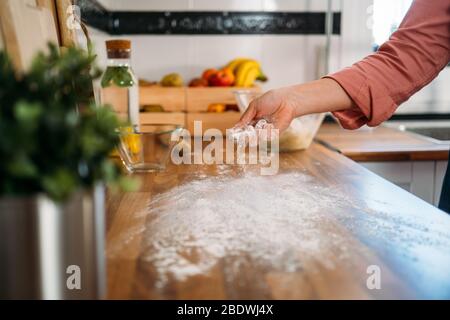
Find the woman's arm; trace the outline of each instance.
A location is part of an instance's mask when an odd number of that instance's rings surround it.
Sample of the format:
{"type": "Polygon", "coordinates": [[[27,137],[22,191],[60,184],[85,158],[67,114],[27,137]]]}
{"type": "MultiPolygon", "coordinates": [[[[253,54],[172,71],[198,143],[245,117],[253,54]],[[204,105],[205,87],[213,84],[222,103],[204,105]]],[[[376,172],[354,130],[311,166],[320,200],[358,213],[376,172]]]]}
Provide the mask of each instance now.
{"type": "Polygon", "coordinates": [[[270,122],[282,131],[288,128],[291,122],[294,118],[308,114],[342,110],[349,110],[355,106],[353,101],[336,81],[328,78],[324,78],[316,81],[270,91],[258,99],[254,100],[241,118],[237,126],[243,126],[259,119],[266,118],[270,118],[270,122]]]}
{"type": "Polygon", "coordinates": [[[450,58],[450,0],[415,0],[399,28],[386,43],[381,46],[377,52],[348,68],[329,76],[341,85],[355,103],[355,107],[345,111],[333,113],[346,128],[356,128],[366,124],[370,126],[376,126],[390,117],[399,105],[435,78],[447,64],[450,58]]]}
{"type": "Polygon", "coordinates": [[[346,129],[354,129],[366,124],[370,126],[375,126],[388,119],[400,104],[435,78],[446,65],[450,59],[450,0],[415,0],[399,28],[391,37],[389,41],[382,45],[378,51],[352,66],[341,71],[314,82],[272,91],[253,102],[241,120],[240,125],[262,117],[271,119],[279,129],[287,129],[286,122],[290,122],[294,116],[327,111],[332,111],[346,129]],[[286,110],[287,116],[280,115],[281,110],[286,110]],[[279,118],[283,120],[278,126],[279,118]]]}

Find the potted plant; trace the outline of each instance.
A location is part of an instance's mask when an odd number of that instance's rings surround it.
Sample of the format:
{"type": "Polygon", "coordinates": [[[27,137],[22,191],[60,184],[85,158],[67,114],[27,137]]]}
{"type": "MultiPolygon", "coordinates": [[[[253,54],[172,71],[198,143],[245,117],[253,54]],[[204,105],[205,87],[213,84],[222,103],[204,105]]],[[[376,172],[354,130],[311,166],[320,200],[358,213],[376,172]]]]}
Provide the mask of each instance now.
{"type": "Polygon", "coordinates": [[[0,282],[0,298],[50,299],[91,298],[103,298],[105,290],[104,236],[104,184],[110,184],[114,187],[127,187],[128,180],[121,175],[121,169],[108,157],[118,141],[116,130],[119,124],[116,115],[106,107],[96,106],[92,98],[92,80],[100,75],[96,68],[93,72],[94,56],[78,49],[70,48],[61,55],[55,45],[49,45],[48,53],[39,53],[28,71],[19,75],[14,69],[5,52],[0,52],[0,282]]]}

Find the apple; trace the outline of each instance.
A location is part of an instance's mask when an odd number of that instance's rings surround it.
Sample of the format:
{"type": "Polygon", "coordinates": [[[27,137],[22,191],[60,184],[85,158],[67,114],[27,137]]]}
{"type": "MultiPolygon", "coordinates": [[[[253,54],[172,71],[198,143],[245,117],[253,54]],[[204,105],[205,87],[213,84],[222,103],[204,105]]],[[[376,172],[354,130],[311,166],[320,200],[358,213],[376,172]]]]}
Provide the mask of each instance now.
{"type": "Polygon", "coordinates": [[[209,80],[209,84],[212,86],[225,87],[231,86],[233,85],[235,81],[235,77],[231,69],[223,69],[219,71],[210,76],[209,80]]]}
{"type": "Polygon", "coordinates": [[[193,78],[189,84],[189,87],[207,87],[209,85],[208,81],[202,78],[193,78]]]}
{"type": "Polygon", "coordinates": [[[217,73],[219,71],[216,69],[208,69],[204,71],[202,75],[202,79],[207,80],[205,81],[209,81],[209,78],[213,75],[217,73]]]}

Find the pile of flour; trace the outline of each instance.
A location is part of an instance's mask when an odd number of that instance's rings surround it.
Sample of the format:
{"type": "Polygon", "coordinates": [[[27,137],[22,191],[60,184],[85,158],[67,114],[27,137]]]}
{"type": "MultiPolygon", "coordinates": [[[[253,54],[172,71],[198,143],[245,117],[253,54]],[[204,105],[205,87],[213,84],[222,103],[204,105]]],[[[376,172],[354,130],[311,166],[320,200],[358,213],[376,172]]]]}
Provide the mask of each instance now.
{"type": "MultiPolygon", "coordinates": [[[[273,132],[275,128],[273,124],[264,119],[258,121],[255,126],[247,125],[241,128],[236,128],[230,129],[229,138],[233,139],[241,147],[245,147],[253,139],[257,139],[257,137],[269,141],[278,137],[280,150],[286,151],[301,150],[308,148],[317,132],[318,124],[315,124],[308,116],[301,119],[303,120],[294,119],[288,129],[287,129],[279,136],[273,132]]],[[[257,140],[253,140],[255,144],[257,144],[257,140]]]]}
{"type": "Polygon", "coordinates": [[[273,124],[269,123],[265,119],[261,119],[254,125],[247,125],[243,127],[239,128],[235,128],[229,129],[228,138],[231,139],[237,143],[239,147],[244,147],[248,144],[256,145],[257,143],[258,137],[263,139],[270,140],[270,131],[274,129],[273,124]]]}
{"type": "Polygon", "coordinates": [[[160,285],[164,285],[169,278],[183,280],[193,275],[206,274],[214,267],[221,258],[247,256],[255,264],[285,272],[295,272],[302,268],[302,264],[309,259],[317,260],[329,269],[334,267],[326,258],[330,254],[344,260],[351,245],[344,236],[330,232],[327,227],[335,223],[336,214],[344,215],[351,204],[346,197],[332,189],[317,185],[310,176],[299,172],[267,177],[256,175],[234,178],[224,176],[210,177],[183,185],[155,197],[151,202],[148,209],[152,213],[145,231],[150,236],[145,240],[145,254],[143,259],[152,263],[158,274],[160,285]]]}

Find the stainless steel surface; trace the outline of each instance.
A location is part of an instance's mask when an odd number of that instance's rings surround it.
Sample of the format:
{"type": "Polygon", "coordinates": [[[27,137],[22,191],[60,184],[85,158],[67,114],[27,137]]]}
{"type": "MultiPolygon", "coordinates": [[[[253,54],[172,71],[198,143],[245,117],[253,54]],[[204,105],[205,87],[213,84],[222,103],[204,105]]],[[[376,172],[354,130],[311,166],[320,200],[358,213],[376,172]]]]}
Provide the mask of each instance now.
{"type": "Polygon", "coordinates": [[[24,198],[0,198],[0,299],[96,299],[105,297],[105,285],[104,239],[105,233],[104,213],[104,189],[101,185],[91,192],[79,192],[63,205],[59,205],[44,196],[40,196],[24,198]],[[80,277],[81,289],[70,290],[67,285],[67,281],[73,273],[68,271],[68,266],[76,266],[80,268],[80,277]]]}
{"type": "Polygon", "coordinates": [[[390,121],[383,125],[391,128],[395,128],[399,130],[408,132],[422,137],[423,138],[438,144],[450,144],[450,121],[444,121],[435,120],[431,121],[390,121]]]}
{"type": "Polygon", "coordinates": [[[434,139],[441,141],[450,142],[450,127],[424,127],[422,128],[407,128],[406,131],[412,132],[418,134],[434,139]]]}

